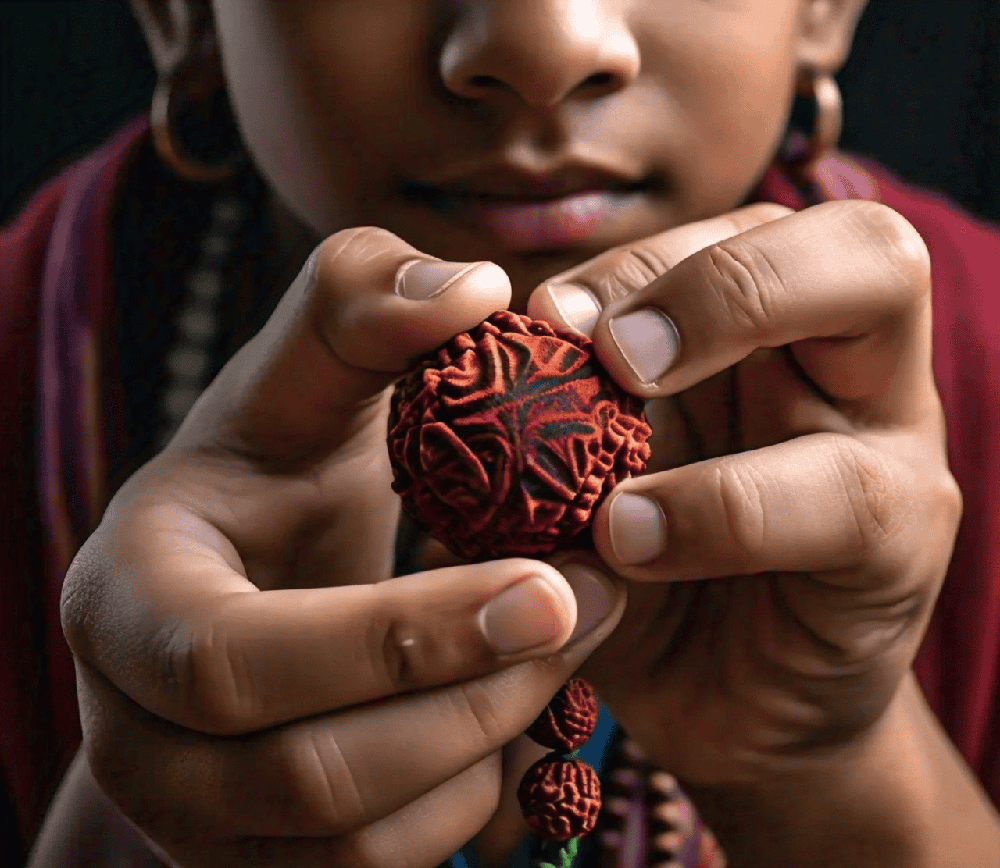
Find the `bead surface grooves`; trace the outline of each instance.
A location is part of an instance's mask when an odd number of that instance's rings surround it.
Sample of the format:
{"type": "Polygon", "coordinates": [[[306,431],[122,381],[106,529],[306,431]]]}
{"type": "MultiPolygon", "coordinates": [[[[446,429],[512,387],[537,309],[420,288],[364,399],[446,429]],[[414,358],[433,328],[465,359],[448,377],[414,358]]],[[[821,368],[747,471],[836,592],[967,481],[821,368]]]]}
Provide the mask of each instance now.
{"type": "Polygon", "coordinates": [[[642,472],[648,462],[650,429],[643,414],[643,402],[620,389],[598,365],[590,339],[508,311],[498,311],[477,327],[452,339],[396,385],[391,402],[388,439],[393,484],[408,515],[457,556],[473,561],[500,557],[545,555],[569,544],[588,529],[595,509],[619,482],[642,472]]]}

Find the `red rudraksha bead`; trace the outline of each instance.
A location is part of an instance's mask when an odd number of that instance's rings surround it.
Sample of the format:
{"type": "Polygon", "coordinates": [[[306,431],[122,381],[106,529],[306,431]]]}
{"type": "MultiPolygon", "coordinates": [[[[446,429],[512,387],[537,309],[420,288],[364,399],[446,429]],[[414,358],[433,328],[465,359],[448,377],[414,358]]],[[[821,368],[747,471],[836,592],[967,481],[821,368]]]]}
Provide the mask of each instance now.
{"type": "Polygon", "coordinates": [[[556,751],[572,751],[586,743],[595,730],[598,718],[599,708],[595,693],[587,681],[578,678],[568,680],[526,731],[527,735],[537,743],[556,751]]]}
{"type": "Polygon", "coordinates": [[[650,452],[647,441],[651,431],[643,416],[642,402],[618,388],[598,366],[589,339],[507,311],[499,311],[475,328],[452,339],[398,384],[392,399],[388,445],[394,476],[393,486],[408,514],[454,553],[470,561],[517,555],[538,556],[562,547],[588,527],[594,509],[620,481],[644,471],[650,452]]]}
{"type": "Polygon", "coordinates": [[[579,760],[563,758],[553,752],[532,765],[524,775],[518,787],[517,796],[524,817],[531,830],[541,838],[563,841],[588,834],[596,824],[601,805],[600,781],[597,772],[589,765],[579,760]]]}

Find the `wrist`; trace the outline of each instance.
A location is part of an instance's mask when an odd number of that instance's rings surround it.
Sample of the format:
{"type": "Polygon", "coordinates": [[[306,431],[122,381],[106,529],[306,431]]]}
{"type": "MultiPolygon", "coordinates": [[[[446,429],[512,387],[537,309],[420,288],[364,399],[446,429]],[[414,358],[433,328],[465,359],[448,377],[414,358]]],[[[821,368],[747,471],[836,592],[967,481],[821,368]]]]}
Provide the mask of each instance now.
{"type": "Polygon", "coordinates": [[[793,864],[802,868],[814,866],[863,868],[891,864],[900,868],[1000,864],[1000,817],[926,705],[912,674],[906,677],[879,721],[851,742],[797,756],[777,769],[750,782],[703,787],[687,785],[687,791],[709,827],[716,833],[729,857],[731,868],[793,864]]]}

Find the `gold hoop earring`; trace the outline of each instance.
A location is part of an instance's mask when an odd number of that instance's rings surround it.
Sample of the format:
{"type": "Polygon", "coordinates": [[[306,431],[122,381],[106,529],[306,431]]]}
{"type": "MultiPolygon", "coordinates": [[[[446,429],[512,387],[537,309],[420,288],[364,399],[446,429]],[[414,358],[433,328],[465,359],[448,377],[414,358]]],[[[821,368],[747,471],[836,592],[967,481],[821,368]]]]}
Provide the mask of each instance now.
{"type": "Polygon", "coordinates": [[[233,158],[214,164],[208,163],[193,156],[178,142],[172,133],[171,114],[174,90],[174,78],[170,76],[163,76],[158,81],[153,95],[150,112],[150,123],[154,147],[161,161],[167,166],[180,178],[197,183],[216,184],[230,180],[238,173],[239,161],[233,158]]]}
{"type": "Polygon", "coordinates": [[[833,76],[829,73],[806,67],[799,71],[797,82],[797,94],[814,102],[815,108],[815,116],[812,130],[804,144],[804,148],[795,158],[796,169],[805,177],[812,177],[817,165],[836,145],[841,133],[843,121],[843,104],[840,90],[833,76]]]}

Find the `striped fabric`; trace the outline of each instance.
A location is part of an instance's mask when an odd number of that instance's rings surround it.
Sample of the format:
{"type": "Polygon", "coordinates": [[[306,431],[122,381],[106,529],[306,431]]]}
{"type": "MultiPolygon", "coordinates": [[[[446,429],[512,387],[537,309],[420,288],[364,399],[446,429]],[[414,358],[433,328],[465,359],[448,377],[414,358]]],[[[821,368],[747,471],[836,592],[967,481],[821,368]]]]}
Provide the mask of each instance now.
{"type": "Polygon", "coordinates": [[[601,853],[599,868],[725,868],[725,858],[714,837],[700,821],[693,807],[680,789],[675,778],[652,764],[633,740],[621,733],[618,746],[604,774],[604,804],[596,833],[601,853]]]}

